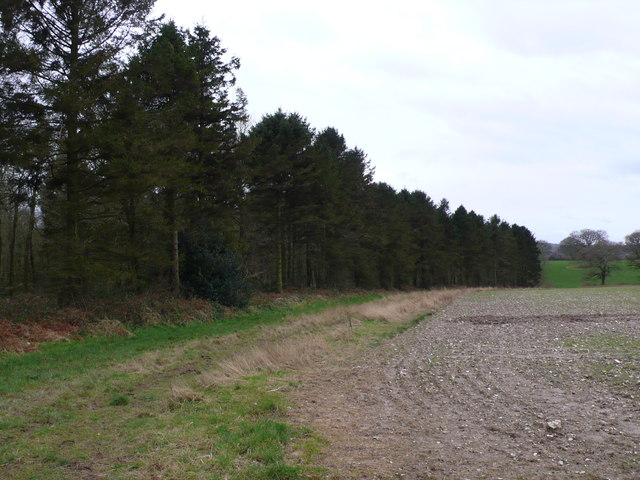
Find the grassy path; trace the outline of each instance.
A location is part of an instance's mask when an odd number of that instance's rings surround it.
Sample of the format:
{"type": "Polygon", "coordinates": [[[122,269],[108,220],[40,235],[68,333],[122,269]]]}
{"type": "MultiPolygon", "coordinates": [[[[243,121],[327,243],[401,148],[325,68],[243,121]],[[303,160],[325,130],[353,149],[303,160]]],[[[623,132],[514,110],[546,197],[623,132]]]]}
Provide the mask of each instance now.
{"type": "Polygon", "coordinates": [[[131,338],[101,339],[48,346],[40,352],[19,356],[6,356],[0,359],[0,478],[7,479],[219,479],[280,479],[321,478],[323,471],[313,466],[323,443],[308,428],[287,424],[287,402],[280,392],[296,385],[285,372],[300,365],[303,359],[314,362],[336,348],[360,348],[403,329],[420,314],[434,308],[403,294],[386,299],[374,295],[312,302],[288,308],[255,313],[217,323],[168,328],[162,327],[140,330],[131,338]],[[319,345],[326,350],[318,355],[309,355],[309,347],[319,345]],[[393,317],[393,309],[404,312],[393,317]],[[225,381],[217,381],[223,371],[225,381]],[[273,345],[284,347],[274,352],[273,345]]]}
{"type": "Polygon", "coordinates": [[[263,327],[274,327],[290,316],[316,313],[347,305],[356,305],[376,299],[378,294],[309,302],[237,316],[216,323],[202,323],[173,327],[161,326],[139,329],[132,337],[98,338],[77,342],[47,345],[38,352],[21,355],[4,355],[0,363],[0,477],[21,479],[106,478],[137,478],[137,471],[145,471],[143,478],[154,478],[152,471],[167,472],[176,469],[185,470],[178,478],[195,478],[186,466],[194,456],[213,461],[213,453],[220,465],[209,465],[212,471],[222,472],[206,478],[222,478],[230,471],[251,472],[259,478],[260,473],[254,469],[266,464],[265,471],[282,471],[282,444],[292,436],[302,434],[291,430],[278,419],[284,412],[284,401],[263,391],[267,376],[230,387],[222,387],[199,395],[188,384],[193,382],[193,375],[231,353],[231,349],[242,348],[255,341],[263,327]],[[246,455],[257,464],[238,469],[224,460],[246,455]],[[250,444],[270,432],[274,440],[261,446],[258,453],[250,444]],[[199,438],[210,438],[212,433],[217,437],[216,446],[200,444],[199,438]],[[178,459],[172,452],[181,444],[190,444],[178,459]]]}
{"type": "Polygon", "coordinates": [[[269,326],[283,321],[287,316],[313,313],[343,305],[364,303],[379,298],[379,295],[365,295],[338,299],[321,300],[303,303],[293,306],[265,310],[234,316],[224,320],[210,323],[195,323],[185,326],[156,326],[137,329],[132,337],[94,338],[66,343],[57,343],[46,345],[38,352],[19,355],[6,354],[0,357],[0,395],[15,393],[31,387],[74,378],[90,370],[110,364],[121,362],[149,351],[168,348],[174,345],[196,339],[222,336],[251,329],[257,326],[269,326]]]}

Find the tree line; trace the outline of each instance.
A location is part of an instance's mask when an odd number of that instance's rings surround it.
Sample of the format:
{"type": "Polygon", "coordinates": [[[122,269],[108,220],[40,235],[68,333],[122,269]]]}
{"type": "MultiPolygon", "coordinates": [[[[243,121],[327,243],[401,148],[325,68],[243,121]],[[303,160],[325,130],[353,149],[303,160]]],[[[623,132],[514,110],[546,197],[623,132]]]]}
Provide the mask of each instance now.
{"type": "Polygon", "coordinates": [[[0,155],[0,282],[5,292],[36,290],[55,293],[62,304],[71,304],[88,295],[145,291],[160,285],[181,293],[196,294],[232,305],[246,302],[249,282],[256,288],[280,291],[292,287],[424,288],[457,285],[536,286],[541,271],[535,237],[526,227],[506,223],[496,216],[487,219],[461,206],[451,213],[446,199],[437,204],[423,192],[400,190],[373,180],[373,168],[362,149],[350,147],[334,127],[316,132],[300,114],[277,111],[249,126],[244,92],[235,85],[239,59],[228,56],[219,39],[203,26],[183,30],[171,22],[149,18],[153,0],[30,0],[3,2],[0,8],[0,155]]]}

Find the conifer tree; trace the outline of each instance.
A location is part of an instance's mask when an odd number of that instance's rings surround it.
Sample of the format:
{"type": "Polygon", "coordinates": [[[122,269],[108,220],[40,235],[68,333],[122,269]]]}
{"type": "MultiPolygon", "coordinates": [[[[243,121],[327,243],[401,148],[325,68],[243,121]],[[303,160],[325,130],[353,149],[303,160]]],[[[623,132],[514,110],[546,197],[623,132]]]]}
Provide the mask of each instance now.
{"type": "Polygon", "coordinates": [[[315,139],[313,147],[313,157],[319,171],[315,188],[312,194],[316,200],[316,218],[312,235],[315,255],[310,257],[310,270],[309,277],[314,284],[336,287],[351,287],[370,283],[375,284],[373,280],[369,282],[364,281],[365,277],[377,277],[367,272],[366,266],[370,260],[363,241],[365,220],[366,191],[372,180],[372,170],[364,152],[358,149],[349,149],[343,136],[335,128],[326,128],[315,139]]]}
{"type": "Polygon", "coordinates": [[[128,66],[116,95],[114,113],[107,127],[118,131],[119,135],[105,135],[115,140],[105,146],[104,178],[110,179],[109,193],[122,207],[123,218],[128,226],[127,256],[130,271],[136,273],[143,256],[165,272],[168,283],[177,292],[180,288],[180,255],[179,232],[189,228],[194,220],[202,230],[203,219],[222,228],[227,225],[220,219],[222,211],[237,211],[241,186],[237,172],[238,160],[234,150],[238,145],[237,124],[244,119],[244,98],[241,93],[236,101],[230,98],[230,89],[235,82],[233,73],[240,63],[234,58],[225,63],[219,40],[203,27],[196,27],[193,33],[179,28],[172,22],[162,25],[144,44],[128,66]],[[146,249],[138,248],[140,224],[157,235],[155,242],[145,242],[146,249]]]}
{"type": "Polygon", "coordinates": [[[305,119],[296,113],[286,114],[280,110],[274,114],[266,116],[250,130],[249,135],[255,146],[248,162],[250,168],[248,178],[248,207],[252,220],[259,229],[256,233],[267,240],[264,244],[255,246],[264,248],[263,253],[269,265],[264,266],[271,272],[272,284],[277,291],[281,291],[286,285],[295,283],[295,254],[300,246],[298,242],[305,204],[309,199],[302,193],[310,188],[317,172],[311,159],[310,150],[314,133],[305,119]]]}
{"type": "Polygon", "coordinates": [[[51,127],[58,132],[53,149],[48,183],[49,201],[46,212],[47,230],[52,245],[61,261],[58,267],[64,282],[59,297],[62,303],[72,302],[82,291],[88,271],[86,247],[91,244],[91,218],[97,213],[92,209],[95,205],[94,188],[96,183],[95,168],[100,160],[95,157],[95,128],[99,121],[98,106],[106,94],[109,82],[116,74],[122,53],[136,41],[133,33],[143,25],[153,4],[153,0],[27,0],[22,2],[3,2],[0,12],[3,24],[3,45],[1,62],[6,72],[11,73],[4,78],[15,85],[13,96],[4,99],[13,104],[42,111],[51,127]]]}
{"type": "Polygon", "coordinates": [[[537,243],[533,234],[526,227],[513,224],[512,229],[513,234],[517,247],[517,261],[515,264],[515,269],[516,275],[515,286],[526,287],[532,287],[538,285],[541,277],[541,268],[537,243]]]}

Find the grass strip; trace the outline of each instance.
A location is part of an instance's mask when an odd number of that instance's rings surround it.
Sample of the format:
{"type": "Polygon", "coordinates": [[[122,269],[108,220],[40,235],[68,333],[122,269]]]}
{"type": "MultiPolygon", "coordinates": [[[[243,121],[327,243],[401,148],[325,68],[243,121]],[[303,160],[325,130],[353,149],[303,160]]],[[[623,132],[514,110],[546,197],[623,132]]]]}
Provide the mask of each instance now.
{"type": "MultiPolygon", "coordinates": [[[[160,327],[136,330],[136,337],[114,339],[124,353],[112,362],[97,351],[97,362],[63,368],[64,358],[57,359],[60,375],[31,383],[40,388],[24,389],[0,398],[0,478],[23,480],[106,478],[117,480],[173,478],[200,480],[238,480],[243,479],[288,480],[329,478],[330,474],[317,465],[326,443],[306,427],[289,423],[286,395],[299,384],[288,374],[297,367],[285,361],[279,368],[236,376],[224,384],[205,384],[200,373],[239,348],[249,350],[262,339],[281,344],[315,335],[325,340],[332,353],[368,346],[372,338],[391,337],[418,323],[429,315],[414,312],[436,309],[420,301],[421,295],[403,295],[369,303],[380,296],[369,295],[313,302],[256,313],[211,324],[196,324],[184,327],[160,327]],[[351,327],[342,308],[328,309],[363,303],[355,309],[362,315],[351,327]],[[160,351],[161,368],[130,369],[121,366],[156,364],[156,351],[160,351]],[[217,339],[214,335],[240,331],[238,325],[247,327],[241,335],[217,339]],[[138,350],[129,345],[142,333],[148,337],[138,350]],[[168,339],[157,332],[174,333],[174,338],[168,339]],[[298,314],[302,316],[282,322],[285,318],[298,314]],[[249,328],[270,325],[267,329],[249,328]]],[[[93,354],[85,348],[96,340],[63,344],[73,356],[93,354]]],[[[37,355],[46,355],[51,345],[37,355]]]]}
{"type": "Polygon", "coordinates": [[[425,312],[418,315],[409,321],[404,323],[392,323],[374,319],[372,320],[366,320],[359,330],[359,336],[371,337],[374,339],[370,341],[369,346],[376,347],[380,345],[385,341],[393,338],[416,326],[424,320],[432,315],[434,312],[425,312]]]}
{"type": "Polygon", "coordinates": [[[110,364],[122,362],[135,356],[149,351],[163,349],[179,343],[201,338],[221,336],[250,329],[260,325],[272,325],[280,323],[287,317],[292,315],[317,313],[321,311],[343,305],[353,305],[368,302],[381,297],[377,293],[340,298],[309,301],[297,305],[237,314],[220,321],[208,323],[194,323],[184,326],[171,326],[163,325],[136,329],[131,337],[92,338],[64,343],[45,344],[39,351],[25,354],[6,354],[0,357],[0,395],[15,394],[25,389],[36,386],[41,387],[48,382],[63,380],[75,377],[89,370],[110,364]]]}
{"type": "Polygon", "coordinates": [[[168,389],[138,390],[133,400],[120,403],[101,402],[102,390],[94,390],[91,409],[74,408],[75,399],[71,398],[53,408],[58,414],[32,418],[28,428],[6,424],[0,430],[0,476],[17,480],[37,480],[91,478],[127,479],[148,478],[174,478],[200,480],[235,479],[295,480],[301,478],[312,478],[320,469],[305,464],[320,448],[321,443],[307,427],[290,425],[286,422],[287,402],[281,393],[271,391],[275,383],[286,384],[285,380],[263,376],[256,376],[228,386],[206,391],[197,391],[187,388],[178,393],[168,389]]]}

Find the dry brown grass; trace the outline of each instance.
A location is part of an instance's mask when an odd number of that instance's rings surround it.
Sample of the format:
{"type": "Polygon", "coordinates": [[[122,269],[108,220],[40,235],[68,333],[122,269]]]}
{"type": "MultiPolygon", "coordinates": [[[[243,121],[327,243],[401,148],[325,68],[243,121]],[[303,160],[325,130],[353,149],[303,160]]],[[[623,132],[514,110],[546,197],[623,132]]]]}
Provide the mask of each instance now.
{"type": "Polygon", "coordinates": [[[421,313],[432,312],[441,309],[459,296],[468,293],[470,289],[448,289],[446,290],[422,291],[388,296],[381,299],[363,304],[336,308],[312,315],[302,315],[291,318],[281,325],[276,327],[264,327],[264,333],[272,340],[289,337],[298,333],[306,333],[321,331],[329,327],[343,325],[349,326],[358,324],[364,319],[386,321],[394,323],[403,323],[411,320],[421,313]]]}
{"type": "Polygon", "coordinates": [[[168,405],[170,409],[177,408],[186,403],[193,403],[205,401],[205,396],[186,385],[172,385],[170,393],[168,397],[168,405]]]}
{"type": "Polygon", "coordinates": [[[157,350],[144,353],[129,361],[118,366],[118,371],[129,373],[144,374],[159,373],[176,364],[182,357],[186,349],[184,345],[180,345],[168,350],[157,350]]]}
{"type": "Polygon", "coordinates": [[[337,308],[312,315],[303,315],[289,318],[285,323],[276,327],[264,327],[258,336],[259,345],[240,351],[230,358],[219,362],[216,368],[200,375],[197,382],[206,388],[228,383],[229,381],[263,372],[273,372],[285,369],[302,369],[316,364],[331,347],[329,340],[350,340],[354,329],[366,319],[401,324],[409,322],[422,313],[432,312],[442,308],[470,290],[438,290],[394,295],[364,304],[337,308]]]}
{"type": "Polygon", "coordinates": [[[290,338],[278,343],[266,343],[252,348],[247,351],[239,353],[230,359],[220,362],[217,369],[199,375],[198,383],[207,388],[217,385],[224,384],[231,380],[263,372],[271,373],[284,369],[299,369],[308,367],[317,363],[321,356],[328,348],[327,342],[320,334],[309,334],[302,337],[290,338]]]}
{"type": "Polygon", "coordinates": [[[387,297],[380,300],[357,306],[357,312],[365,318],[375,320],[382,320],[394,323],[403,323],[412,320],[417,314],[428,312],[432,312],[440,309],[447,305],[457,297],[470,291],[466,289],[452,290],[454,289],[439,290],[423,292],[415,292],[387,297]]]}
{"type": "MultiPolygon", "coordinates": [[[[469,290],[433,290],[391,295],[365,304],[338,307],[315,314],[291,316],[278,326],[265,326],[248,331],[217,337],[199,339],[163,350],[145,353],[119,366],[118,371],[141,374],[156,374],[176,368],[185,361],[184,354],[196,351],[200,357],[209,359],[206,368],[213,368],[214,374],[206,373],[203,384],[210,385],[224,379],[235,378],[266,370],[271,371],[288,368],[305,368],[305,355],[297,352],[326,351],[329,343],[352,340],[354,331],[366,319],[393,323],[398,325],[410,321],[421,313],[430,312],[443,308],[455,298],[469,290]],[[301,356],[302,362],[296,365],[288,359],[301,356]],[[230,364],[238,362],[238,373],[234,374],[230,364]],[[277,356],[278,369],[271,366],[277,356]],[[309,340],[312,335],[318,336],[319,340],[309,340]],[[250,370],[248,364],[255,365],[250,370]],[[215,376],[216,382],[211,381],[215,376]]],[[[320,357],[314,353],[314,358],[320,357]]]]}

